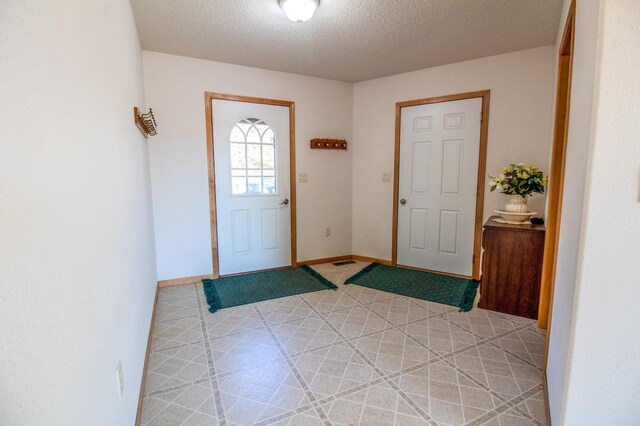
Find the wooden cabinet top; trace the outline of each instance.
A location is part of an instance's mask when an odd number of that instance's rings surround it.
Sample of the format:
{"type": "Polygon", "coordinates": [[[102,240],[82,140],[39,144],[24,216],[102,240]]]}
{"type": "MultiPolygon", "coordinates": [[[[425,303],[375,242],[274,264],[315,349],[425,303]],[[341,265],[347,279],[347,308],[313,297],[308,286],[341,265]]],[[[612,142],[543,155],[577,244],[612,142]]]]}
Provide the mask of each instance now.
{"type": "Polygon", "coordinates": [[[545,231],[545,225],[518,225],[504,224],[493,221],[493,218],[497,218],[500,216],[491,216],[484,225],[484,228],[491,229],[505,229],[519,231],[545,231]]]}

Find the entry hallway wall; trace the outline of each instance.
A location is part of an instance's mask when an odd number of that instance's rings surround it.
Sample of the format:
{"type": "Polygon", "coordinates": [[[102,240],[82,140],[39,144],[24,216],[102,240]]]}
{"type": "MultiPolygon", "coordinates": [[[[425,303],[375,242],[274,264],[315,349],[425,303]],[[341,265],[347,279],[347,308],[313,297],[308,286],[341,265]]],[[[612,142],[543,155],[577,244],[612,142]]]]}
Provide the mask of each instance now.
{"type": "MultiPolygon", "coordinates": [[[[552,320],[549,331],[550,339],[547,366],[547,381],[551,416],[553,424],[561,424],[566,402],[566,382],[568,371],[571,334],[577,273],[580,256],[579,249],[583,235],[582,223],[584,208],[585,189],[587,185],[587,168],[591,137],[597,50],[598,50],[599,1],[586,0],[577,2],[575,40],[570,112],[561,221],[554,292],[552,320]]],[[[565,0],[555,51],[559,50],[571,0],[565,0]]]]}
{"type": "Polygon", "coordinates": [[[296,114],[296,156],[298,173],[308,173],[308,183],[297,183],[298,243],[298,260],[313,259],[351,254],[352,217],[351,212],[351,151],[309,150],[309,140],[318,137],[352,139],[352,84],[203,60],[144,51],[145,92],[148,104],[154,108],[159,124],[159,134],[150,140],[150,151],[159,280],[210,274],[212,269],[204,95],[204,91],[294,101],[296,114]],[[331,228],[331,237],[325,237],[326,227],[331,228]]]}
{"type": "MultiPolygon", "coordinates": [[[[635,0],[578,0],[576,12],[576,41],[566,175],[564,194],[570,195],[563,207],[547,374],[552,421],[554,425],[636,425],[640,416],[640,318],[638,311],[640,272],[640,122],[637,115],[640,110],[640,57],[637,53],[640,37],[637,25],[640,20],[640,3],[635,0]]],[[[570,2],[566,0],[563,22],[570,2]]]]}
{"type": "MultiPolygon", "coordinates": [[[[382,173],[393,173],[395,130],[395,102],[490,89],[491,95],[487,167],[487,174],[497,174],[509,163],[520,162],[537,164],[547,172],[554,100],[555,54],[553,46],[549,46],[417,71],[359,83],[354,85],[353,198],[353,250],[355,254],[385,259],[391,259],[393,183],[382,182],[382,173]]],[[[493,210],[504,205],[504,196],[497,193],[490,193],[487,184],[485,192],[485,220],[491,215],[493,210]]],[[[537,195],[530,203],[533,210],[544,213],[545,198],[537,195]]]]}
{"type": "Polygon", "coordinates": [[[134,425],[156,282],[147,142],[133,123],[133,105],[144,106],[141,51],[128,0],[66,0],[62,1],[0,1],[0,235],[0,425],[134,425]],[[119,399],[115,369],[121,359],[124,373],[124,395],[119,399]]]}

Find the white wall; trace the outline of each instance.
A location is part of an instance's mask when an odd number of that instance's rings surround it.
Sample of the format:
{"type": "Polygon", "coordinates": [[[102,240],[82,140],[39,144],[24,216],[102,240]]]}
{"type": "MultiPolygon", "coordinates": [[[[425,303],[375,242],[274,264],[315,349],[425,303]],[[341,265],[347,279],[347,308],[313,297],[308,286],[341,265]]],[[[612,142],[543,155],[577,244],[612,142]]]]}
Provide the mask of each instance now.
{"type": "Polygon", "coordinates": [[[147,144],[132,121],[132,106],[144,104],[140,47],[129,4],[127,0],[70,0],[54,2],[0,1],[0,185],[0,425],[129,425],[134,423],[156,282],[147,144]],[[115,370],[119,359],[123,362],[125,386],[123,401],[118,400],[115,370]]]}
{"type": "Polygon", "coordinates": [[[298,260],[304,260],[351,254],[351,151],[337,151],[309,150],[309,140],[316,137],[344,138],[351,142],[352,122],[352,84],[145,51],[143,55],[146,102],[155,109],[160,133],[150,141],[150,151],[158,269],[159,280],[208,274],[212,271],[204,96],[204,91],[294,101],[296,114],[296,156],[298,173],[308,173],[308,183],[297,184],[298,260]],[[332,229],[331,237],[324,237],[327,226],[332,229]]]}
{"type": "MultiPolygon", "coordinates": [[[[590,91],[587,84],[572,95],[571,128],[568,144],[580,145],[587,154],[586,179],[582,215],[582,237],[579,242],[576,275],[559,276],[555,287],[575,286],[568,336],[558,332],[559,313],[566,307],[557,303],[559,296],[557,292],[554,299],[550,362],[564,354],[556,352],[562,340],[568,338],[566,368],[561,371],[548,371],[548,377],[565,372],[562,387],[550,395],[555,424],[578,425],[597,425],[604,424],[627,425],[637,424],[640,413],[640,319],[637,306],[640,295],[640,188],[640,122],[637,115],[640,110],[640,58],[637,54],[640,37],[637,25],[640,20],[640,3],[633,0],[580,0],[576,14],[581,35],[576,44],[590,59],[585,68],[574,68],[574,81],[591,80],[595,82],[590,91]],[[585,111],[573,111],[576,96],[585,101],[592,97],[591,124],[581,121],[588,116],[585,111]]],[[[567,250],[575,251],[576,247],[563,246],[559,255],[564,267],[573,266],[573,256],[567,256],[567,250]]],[[[584,166],[567,162],[567,176],[584,171],[584,166]]],[[[563,208],[562,227],[578,215],[563,208]]],[[[565,190],[580,191],[582,186],[571,189],[565,181],[565,190]]]]}
{"type": "MultiPolygon", "coordinates": [[[[548,165],[549,143],[553,115],[555,63],[553,46],[549,46],[433,68],[355,84],[354,95],[353,208],[353,250],[355,254],[387,259],[391,258],[393,184],[381,182],[381,173],[394,171],[395,102],[488,89],[491,93],[487,166],[487,174],[496,175],[506,165],[513,162],[531,163],[543,166],[548,165]]],[[[490,192],[486,186],[484,217],[488,218],[493,210],[504,205],[504,196],[490,192]]],[[[530,201],[531,207],[540,213],[544,212],[544,196],[538,196],[530,201]]]]}
{"type": "MultiPolygon", "coordinates": [[[[578,263],[581,255],[578,249],[581,245],[584,196],[591,134],[598,33],[599,1],[577,1],[573,73],[572,79],[570,115],[567,147],[564,192],[559,241],[551,327],[549,331],[550,340],[547,367],[547,378],[550,408],[553,424],[560,424],[565,400],[568,355],[572,322],[576,276],[578,263]]],[[[566,0],[558,33],[558,39],[555,50],[559,50],[570,2],[566,0]]]]}

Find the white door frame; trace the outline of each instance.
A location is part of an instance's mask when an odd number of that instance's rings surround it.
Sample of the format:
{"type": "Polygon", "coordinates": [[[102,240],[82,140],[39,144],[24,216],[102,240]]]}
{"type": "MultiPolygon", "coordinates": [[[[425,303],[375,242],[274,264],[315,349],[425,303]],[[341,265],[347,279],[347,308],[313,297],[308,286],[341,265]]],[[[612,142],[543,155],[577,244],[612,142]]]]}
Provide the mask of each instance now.
{"type": "MultiPolygon", "coordinates": [[[[490,90],[479,91],[401,102],[396,103],[395,153],[394,164],[393,218],[392,231],[392,251],[391,262],[393,266],[397,266],[398,213],[400,159],[400,152],[401,112],[402,108],[437,103],[478,98],[482,98],[482,119],[480,137],[480,151],[478,161],[478,172],[476,202],[476,208],[472,273],[472,279],[480,280],[480,258],[483,216],[486,164],[488,133],[490,96],[490,90]]],[[[448,275],[458,275],[434,271],[428,271],[448,275]]]]}
{"type": "Polygon", "coordinates": [[[290,146],[290,202],[291,224],[291,266],[297,266],[297,246],[296,231],[297,227],[296,216],[296,186],[295,139],[295,102],[233,95],[205,91],[206,132],[207,136],[207,153],[210,209],[211,238],[213,273],[213,279],[219,278],[219,257],[217,223],[217,211],[215,181],[213,114],[212,100],[222,100],[289,107],[290,146]]]}

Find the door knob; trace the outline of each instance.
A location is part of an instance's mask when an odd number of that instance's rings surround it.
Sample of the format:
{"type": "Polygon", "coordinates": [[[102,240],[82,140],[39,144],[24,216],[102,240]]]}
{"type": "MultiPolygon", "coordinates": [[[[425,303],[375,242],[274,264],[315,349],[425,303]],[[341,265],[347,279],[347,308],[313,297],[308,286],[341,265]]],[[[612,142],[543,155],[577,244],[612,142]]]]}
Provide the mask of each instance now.
{"type": "Polygon", "coordinates": [[[400,204],[405,205],[406,203],[406,199],[402,198],[400,201],[400,204]]]}
{"type": "Polygon", "coordinates": [[[287,205],[289,204],[289,200],[286,198],[279,204],[283,205],[287,205]]]}

